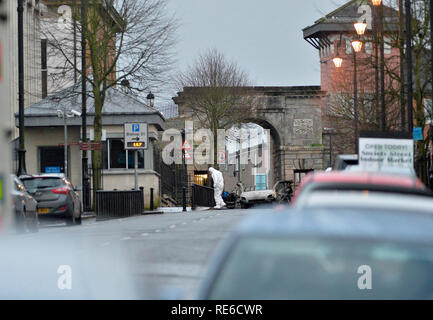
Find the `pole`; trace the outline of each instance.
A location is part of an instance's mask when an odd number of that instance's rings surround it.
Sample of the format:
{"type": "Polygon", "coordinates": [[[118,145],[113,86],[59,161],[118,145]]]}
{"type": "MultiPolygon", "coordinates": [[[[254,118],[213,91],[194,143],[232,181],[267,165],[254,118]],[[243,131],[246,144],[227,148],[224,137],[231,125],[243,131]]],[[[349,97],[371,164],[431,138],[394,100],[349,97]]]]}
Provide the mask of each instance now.
{"type": "MultiPolygon", "coordinates": [[[[81,0],[81,46],[82,84],[82,140],[83,144],[87,142],[87,108],[86,85],[86,70],[87,72],[86,63],[86,35],[85,31],[86,27],[86,5],[85,0],[81,0]]],[[[83,206],[86,211],[90,210],[90,190],[88,170],[88,164],[87,151],[82,150],[82,174],[83,196],[83,206]]]]}
{"type": "Polygon", "coordinates": [[[358,94],[357,67],[356,54],[355,50],[353,50],[354,62],[354,126],[355,146],[355,154],[359,153],[358,152],[358,94]]]}
{"type": "Polygon", "coordinates": [[[68,142],[67,123],[67,117],[65,113],[63,113],[64,125],[64,171],[65,177],[68,177],[68,152],[67,150],[68,146],[68,142]]]}
{"type": "MultiPolygon", "coordinates": [[[[406,124],[406,116],[405,107],[406,109],[405,100],[405,89],[404,82],[405,76],[404,55],[405,57],[404,48],[404,23],[403,4],[403,0],[399,0],[398,7],[399,5],[399,31],[400,63],[400,75],[401,81],[400,90],[401,124],[401,130],[405,132],[407,127],[406,124]]],[[[433,55],[433,50],[432,53],[433,55]]]]}
{"type": "Polygon", "coordinates": [[[413,76],[412,69],[413,71],[412,54],[412,34],[411,29],[412,31],[411,24],[411,7],[410,0],[405,0],[406,34],[406,60],[407,64],[406,68],[407,76],[407,92],[408,114],[408,125],[409,133],[413,136],[413,76]]]}
{"type": "Polygon", "coordinates": [[[23,16],[24,8],[23,4],[24,0],[18,0],[18,9],[17,7],[18,15],[18,74],[19,86],[18,90],[19,108],[19,137],[18,158],[19,162],[18,167],[17,176],[25,175],[26,173],[25,153],[24,128],[24,45],[23,16]]]}
{"type": "Polygon", "coordinates": [[[379,32],[380,38],[379,42],[380,50],[380,81],[381,113],[381,129],[384,133],[386,130],[386,111],[385,88],[385,68],[384,45],[385,39],[384,34],[383,11],[384,4],[382,3],[379,8],[379,32]]]}
{"type": "Polygon", "coordinates": [[[330,165],[328,166],[332,167],[332,133],[330,133],[330,159],[329,157],[330,163],[329,161],[330,165]]]}
{"type": "Polygon", "coordinates": [[[138,190],[138,151],[136,150],[134,150],[134,170],[135,186],[135,190],[138,190]]]}
{"type": "Polygon", "coordinates": [[[76,5],[76,0],[73,0],[72,13],[73,11],[73,49],[74,55],[73,53],[74,72],[74,85],[78,84],[77,83],[77,25],[74,13],[76,5]]]}
{"type": "Polygon", "coordinates": [[[374,19],[374,37],[375,49],[374,47],[375,55],[375,99],[376,115],[376,119],[378,127],[380,127],[381,119],[379,109],[379,94],[380,96],[379,89],[379,47],[378,22],[378,18],[377,7],[373,5],[374,19]]]}

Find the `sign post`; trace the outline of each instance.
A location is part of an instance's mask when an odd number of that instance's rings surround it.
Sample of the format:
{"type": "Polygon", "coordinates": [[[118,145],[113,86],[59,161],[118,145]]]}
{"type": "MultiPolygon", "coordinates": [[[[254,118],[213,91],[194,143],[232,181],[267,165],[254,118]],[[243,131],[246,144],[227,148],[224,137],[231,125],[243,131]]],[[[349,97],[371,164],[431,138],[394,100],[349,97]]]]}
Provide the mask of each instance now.
{"type": "Polygon", "coordinates": [[[125,150],[134,150],[134,168],[135,186],[135,190],[138,190],[138,150],[146,150],[148,147],[148,123],[124,123],[124,146],[125,150]]]}

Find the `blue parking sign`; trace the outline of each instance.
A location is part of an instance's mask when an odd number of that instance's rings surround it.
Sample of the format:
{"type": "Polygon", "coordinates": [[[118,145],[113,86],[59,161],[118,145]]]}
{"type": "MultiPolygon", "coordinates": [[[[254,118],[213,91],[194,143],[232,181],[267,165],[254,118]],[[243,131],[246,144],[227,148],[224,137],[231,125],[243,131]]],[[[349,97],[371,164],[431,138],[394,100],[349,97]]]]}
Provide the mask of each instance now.
{"type": "Polygon", "coordinates": [[[140,132],[140,124],[132,124],[132,132],[140,132]]]}
{"type": "Polygon", "coordinates": [[[422,141],[424,140],[422,127],[415,127],[413,132],[413,136],[415,141],[422,141]]]}

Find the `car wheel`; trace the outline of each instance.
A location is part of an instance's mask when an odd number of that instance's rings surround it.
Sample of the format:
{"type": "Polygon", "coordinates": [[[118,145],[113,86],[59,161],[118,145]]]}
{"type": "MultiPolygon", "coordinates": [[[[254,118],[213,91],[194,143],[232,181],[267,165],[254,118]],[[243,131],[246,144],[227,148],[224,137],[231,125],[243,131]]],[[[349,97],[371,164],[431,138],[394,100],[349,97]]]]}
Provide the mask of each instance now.
{"type": "Polygon", "coordinates": [[[71,225],[69,226],[75,225],[76,221],[76,220],[73,214],[72,213],[71,217],[67,218],[66,223],[67,225],[71,225]]]}
{"type": "Polygon", "coordinates": [[[82,223],[82,216],[80,212],[80,216],[77,218],[75,218],[75,224],[77,225],[81,225],[82,223]]]}
{"type": "Polygon", "coordinates": [[[25,233],[26,230],[25,225],[25,217],[23,216],[23,212],[16,212],[16,229],[17,233],[25,233]]]}

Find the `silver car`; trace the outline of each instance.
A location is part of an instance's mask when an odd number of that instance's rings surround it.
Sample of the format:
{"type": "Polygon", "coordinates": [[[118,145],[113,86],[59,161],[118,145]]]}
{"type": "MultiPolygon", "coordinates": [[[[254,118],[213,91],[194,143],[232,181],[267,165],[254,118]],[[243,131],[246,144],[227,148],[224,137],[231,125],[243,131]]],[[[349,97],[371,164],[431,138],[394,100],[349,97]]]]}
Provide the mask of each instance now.
{"type": "Polygon", "coordinates": [[[79,196],[72,184],[63,174],[40,174],[42,175],[24,176],[21,179],[31,195],[35,198],[38,203],[38,207],[37,211],[39,216],[44,216],[61,218],[65,219],[66,223],[70,225],[81,224],[81,217],[82,213],[80,197],[79,196]]]}
{"type": "Polygon", "coordinates": [[[22,232],[37,232],[39,227],[38,217],[37,210],[37,202],[27,191],[25,187],[22,182],[16,176],[11,175],[11,181],[12,208],[15,214],[17,231],[22,232]]]}

